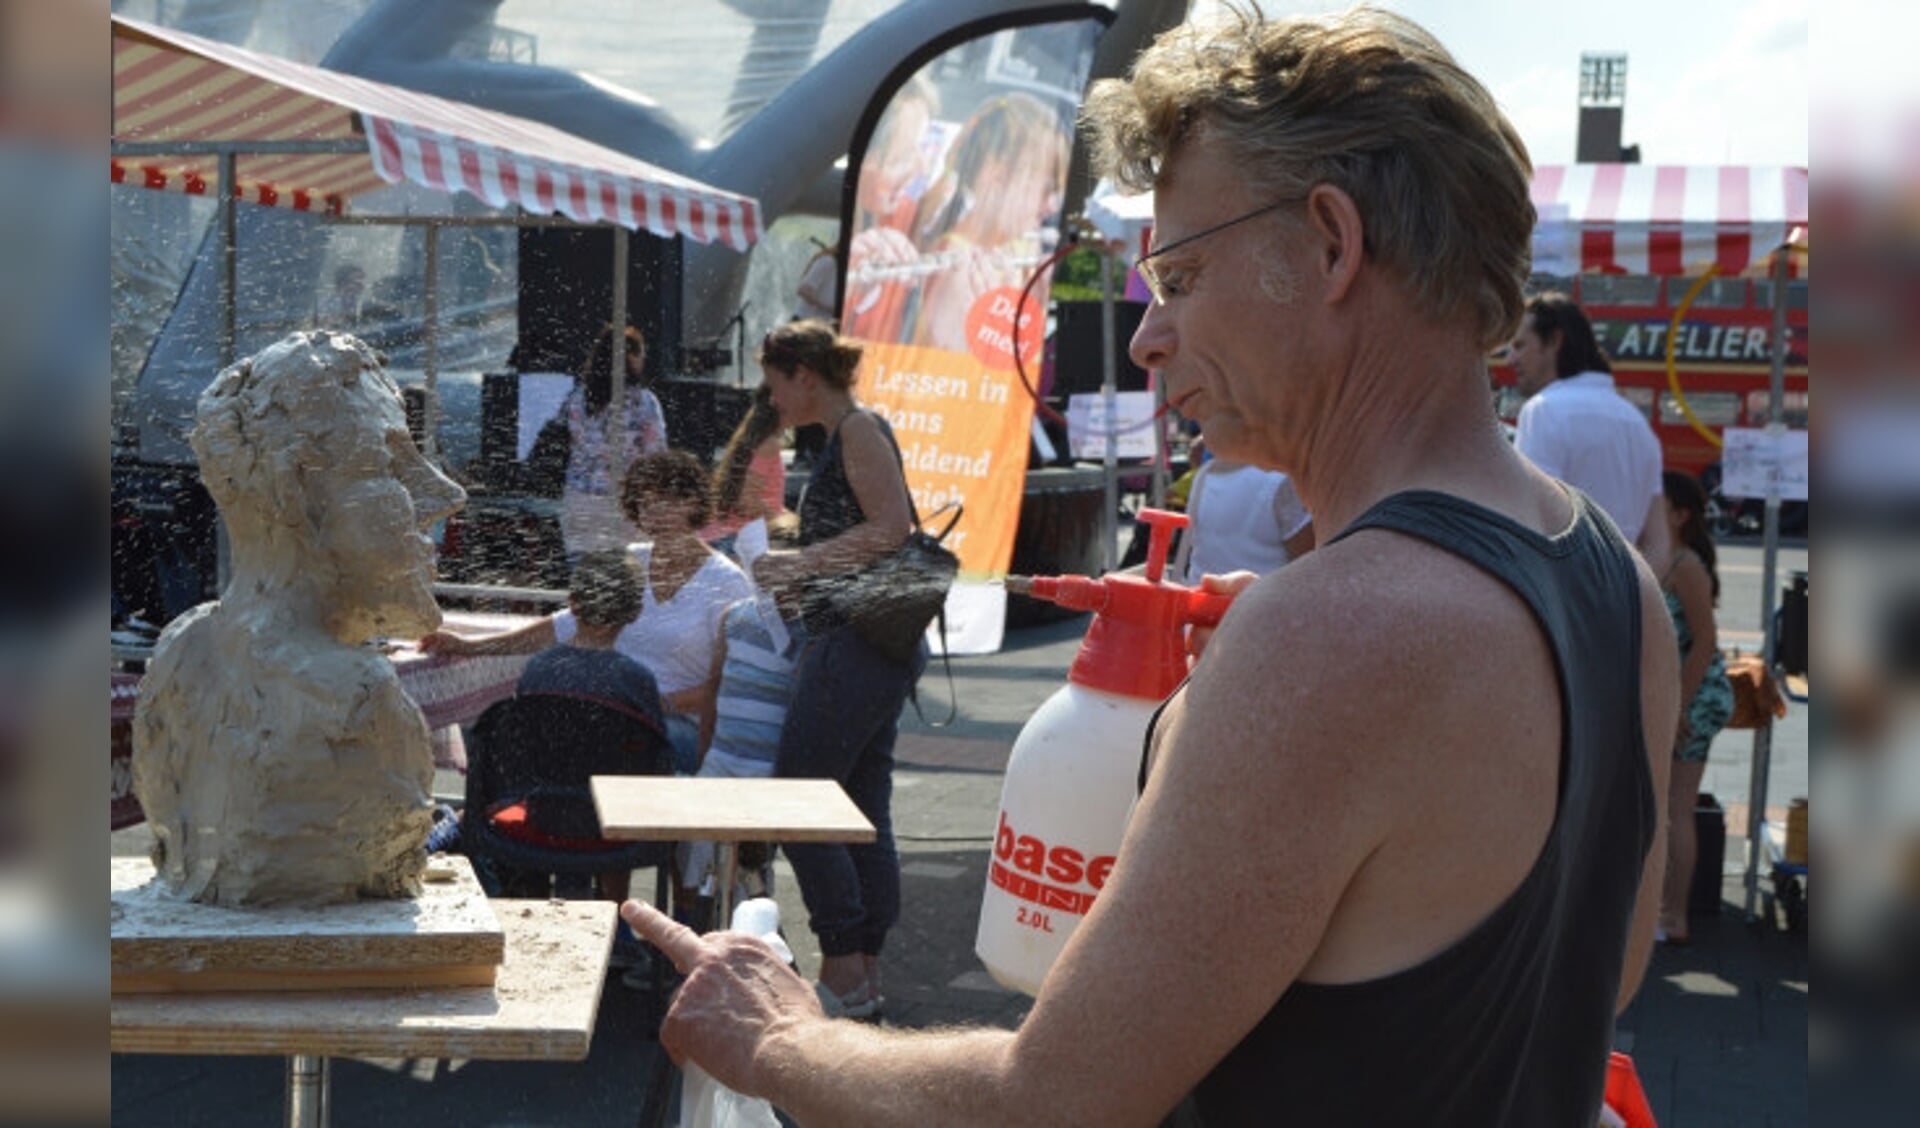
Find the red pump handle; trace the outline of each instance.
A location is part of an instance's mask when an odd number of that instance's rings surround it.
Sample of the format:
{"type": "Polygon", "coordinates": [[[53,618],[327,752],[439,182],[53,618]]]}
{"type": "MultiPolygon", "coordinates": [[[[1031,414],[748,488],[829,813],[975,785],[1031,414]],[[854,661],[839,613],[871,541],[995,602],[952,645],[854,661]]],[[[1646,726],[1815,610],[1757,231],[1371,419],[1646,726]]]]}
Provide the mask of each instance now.
{"type": "Polygon", "coordinates": [[[1162,581],[1167,557],[1171,547],[1172,536],[1176,531],[1188,527],[1191,519],[1183,513],[1144,507],[1138,512],[1138,519],[1148,525],[1150,532],[1145,574],[1147,581],[1156,584],[1162,581]]]}
{"type": "Polygon", "coordinates": [[[1070,671],[1070,679],[1079,684],[1144,699],[1158,700],[1175,690],[1190,668],[1185,646],[1185,626],[1219,624],[1234,596],[1201,590],[1163,580],[1173,532],[1190,523],[1184,514],[1143,508],[1139,518],[1149,526],[1150,536],[1145,576],[1111,574],[1098,579],[1080,575],[1028,577],[1007,576],[1007,591],[1045,599],[1072,610],[1097,612],[1070,671]]]}

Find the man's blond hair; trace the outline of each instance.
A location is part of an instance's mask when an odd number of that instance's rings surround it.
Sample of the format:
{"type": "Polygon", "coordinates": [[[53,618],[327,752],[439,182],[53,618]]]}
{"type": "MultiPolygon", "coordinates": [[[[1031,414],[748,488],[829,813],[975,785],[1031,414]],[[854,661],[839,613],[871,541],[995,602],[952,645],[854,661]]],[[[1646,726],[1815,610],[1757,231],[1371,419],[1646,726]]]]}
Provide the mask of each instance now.
{"type": "Polygon", "coordinates": [[[1239,11],[1217,27],[1180,26],[1163,34],[1137,59],[1130,78],[1095,83],[1082,116],[1095,135],[1096,160],[1104,172],[1135,191],[1151,190],[1182,143],[1200,137],[1243,171],[1254,195],[1262,201],[1301,199],[1322,182],[1343,189],[1360,209],[1368,255],[1401,276],[1423,313],[1442,324],[1471,318],[1481,347],[1490,348],[1510,338],[1521,317],[1535,214],[1529,191],[1531,168],[1525,145],[1482,84],[1464,71],[1432,35],[1409,19],[1363,6],[1336,16],[1274,20],[1239,11]]]}

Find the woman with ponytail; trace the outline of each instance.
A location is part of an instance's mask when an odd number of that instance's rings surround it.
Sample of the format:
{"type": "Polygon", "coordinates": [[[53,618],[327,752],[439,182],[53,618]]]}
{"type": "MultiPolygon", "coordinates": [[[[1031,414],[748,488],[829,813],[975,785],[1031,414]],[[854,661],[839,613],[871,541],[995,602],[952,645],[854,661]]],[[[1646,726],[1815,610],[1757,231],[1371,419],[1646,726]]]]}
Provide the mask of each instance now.
{"type": "Polygon", "coordinates": [[[785,426],[821,425],[829,433],[799,504],[799,551],[770,553],[755,564],[754,579],[801,616],[792,688],[775,768],[779,777],[835,779],[877,830],[873,843],[788,843],[783,846],[793,867],[823,956],[818,990],[828,1013],[867,1018],[880,1010],[879,954],[900,909],[900,874],[890,815],[893,757],[899,715],[928,655],[923,643],[909,662],[898,662],[874,647],[816,596],[822,589],[897,550],[913,528],[913,509],[897,445],[885,418],[858,405],[852,390],[862,350],[823,321],[795,321],[770,331],[759,352],[769,396],[785,426]]]}
{"type": "Polygon", "coordinates": [[[731,553],[733,537],[747,524],[762,517],[783,533],[794,518],[785,510],[785,469],[781,457],[780,439],[784,429],[779,410],[771,401],[771,386],[764,383],[753,393],[748,411],[736,427],[714,469],[711,482],[713,520],[699,531],[700,538],[720,551],[731,553]]]}
{"type": "Polygon", "coordinates": [[[1688,906],[1698,846],[1693,814],[1712,741],[1732,715],[1733,693],[1719,649],[1714,614],[1720,587],[1716,566],[1716,549],[1705,523],[1706,495],[1698,481],[1686,473],[1668,470],[1663,475],[1670,540],[1675,549],[1661,583],[1678,639],[1681,662],[1681,712],[1675,739],[1669,789],[1669,851],[1660,918],[1661,937],[1666,943],[1685,944],[1689,940],[1688,906]]]}

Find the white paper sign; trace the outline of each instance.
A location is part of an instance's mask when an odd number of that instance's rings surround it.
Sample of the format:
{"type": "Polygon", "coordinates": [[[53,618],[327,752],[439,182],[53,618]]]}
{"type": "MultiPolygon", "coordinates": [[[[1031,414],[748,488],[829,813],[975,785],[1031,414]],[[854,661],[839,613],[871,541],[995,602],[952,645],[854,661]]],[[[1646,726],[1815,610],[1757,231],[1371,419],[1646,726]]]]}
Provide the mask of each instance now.
{"type": "MultiPolygon", "coordinates": [[[[1117,437],[1117,457],[1123,459],[1149,459],[1155,456],[1154,430],[1154,398],[1151,392],[1118,392],[1114,396],[1116,418],[1112,425],[1117,437]]],[[[1071,452],[1076,459],[1100,460],[1105,458],[1108,425],[1105,396],[1099,393],[1070,395],[1067,417],[1071,452]]]]}
{"type": "Polygon", "coordinates": [[[516,452],[518,460],[523,461],[528,457],[543,426],[556,416],[574,384],[574,377],[568,374],[528,372],[519,375],[518,420],[516,452]]]}
{"type": "Polygon", "coordinates": [[[1763,499],[1776,490],[1782,500],[1804,501],[1808,499],[1809,448],[1807,430],[1787,429],[1771,433],[1768,429],[1727,427],[1723,433],[1722,465],[1723,469],[1722,493],[1727,497],[1763,499]]]}

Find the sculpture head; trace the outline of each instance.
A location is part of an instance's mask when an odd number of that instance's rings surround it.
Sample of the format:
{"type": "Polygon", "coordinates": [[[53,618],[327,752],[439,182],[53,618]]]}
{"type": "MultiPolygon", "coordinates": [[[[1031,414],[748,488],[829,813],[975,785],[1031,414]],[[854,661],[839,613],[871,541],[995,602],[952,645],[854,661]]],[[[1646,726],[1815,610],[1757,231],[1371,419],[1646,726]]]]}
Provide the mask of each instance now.
{"type": "Polygon", "coordinates": [[[227,523],[235,581],[222,598],[242,589],[248,598],[281,599],[343,643],[358,644],[373,636],[416,637],[439,625],[440,613],[432,594],[433,546],[427,530],[464,504],[465,493],[422,456],[409,435],[401,395],[374,351],[350,334],[299,331],[221,373],[200,398],[192,440],[204,483],[227,523]],[[296,589],[311,595],[304,604],[293,595],[296,589]]]}

